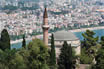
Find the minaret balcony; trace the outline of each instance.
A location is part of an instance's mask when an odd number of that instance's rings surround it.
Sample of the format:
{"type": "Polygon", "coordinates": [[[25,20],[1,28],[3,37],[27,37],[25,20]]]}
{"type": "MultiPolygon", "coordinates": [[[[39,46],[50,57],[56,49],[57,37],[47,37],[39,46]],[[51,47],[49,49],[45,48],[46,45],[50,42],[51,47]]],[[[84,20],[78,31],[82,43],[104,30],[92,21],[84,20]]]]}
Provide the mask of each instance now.
{"type": "Polygon", "coordinates": [[[49,25],[44,25],[41,27],[45,28],[49,28],[49,25]]]}

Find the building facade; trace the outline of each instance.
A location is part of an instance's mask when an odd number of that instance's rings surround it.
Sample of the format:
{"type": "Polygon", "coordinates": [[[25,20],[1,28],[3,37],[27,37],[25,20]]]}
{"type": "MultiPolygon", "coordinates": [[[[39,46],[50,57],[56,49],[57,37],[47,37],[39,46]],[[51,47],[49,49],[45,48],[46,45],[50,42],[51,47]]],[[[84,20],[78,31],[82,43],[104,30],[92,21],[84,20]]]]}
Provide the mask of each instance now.
{"type": "Polygon", "coordinates": [[[67,41],[68,44],[72,44],[71,45],[73,49],[74,51],[75,49],[75,54],[78,55],[80,55],[81,49],[81,45],[80,41],[72,32],[68,31],[57,31],[59,32],[55,32],[54,35],[55,47],[57,56],[55,57],[58,57],[60,53],[60,48],[61,50],[63,43],[64,45],[64,41],[67,41]]]}

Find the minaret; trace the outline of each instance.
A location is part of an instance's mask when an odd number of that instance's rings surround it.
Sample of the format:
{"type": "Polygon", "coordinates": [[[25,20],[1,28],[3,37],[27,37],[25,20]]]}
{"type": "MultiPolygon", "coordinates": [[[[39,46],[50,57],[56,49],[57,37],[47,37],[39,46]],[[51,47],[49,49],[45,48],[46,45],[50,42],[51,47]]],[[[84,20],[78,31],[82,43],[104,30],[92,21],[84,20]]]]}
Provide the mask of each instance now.
{"type": "Polygon", "coordinates": [[[47,10],[46,7],[44,12],[43,19],[43,27],[42,25],[43,31],[43,39],[44,43],[48,46],[48,28],[49,30],[48,19],[47,10]]]}

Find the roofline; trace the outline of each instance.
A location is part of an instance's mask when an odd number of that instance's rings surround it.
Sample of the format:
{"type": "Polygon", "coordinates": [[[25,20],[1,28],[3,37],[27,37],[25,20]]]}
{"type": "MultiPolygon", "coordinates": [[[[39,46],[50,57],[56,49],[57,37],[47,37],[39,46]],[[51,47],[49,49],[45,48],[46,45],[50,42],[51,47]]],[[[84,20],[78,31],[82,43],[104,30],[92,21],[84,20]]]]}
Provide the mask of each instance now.
{"type": "Polygon", "coordinates": [[[70,40],[66,40],[62,39],[64,40],[54,39],[54,41],[72,41],[79,40],[81,39],[70,40]]]}
{"type": "Polygon", "coordinates": [[[75,48],[81,46],[81,44],[77,46],[72,46],[70,47],[75,48]]]}
{"type": "MultiPolygon", "coordinates": [[[[72,48],[75,48],[81,46],[81,44],[80,44],[76,46],[71,45],[72,48]]],[[[55,45],[55,47],[62,47],[62,45],[55,45]]],[[[49,48],[51,45],[52,44],[48,44],[49,48]]]]}

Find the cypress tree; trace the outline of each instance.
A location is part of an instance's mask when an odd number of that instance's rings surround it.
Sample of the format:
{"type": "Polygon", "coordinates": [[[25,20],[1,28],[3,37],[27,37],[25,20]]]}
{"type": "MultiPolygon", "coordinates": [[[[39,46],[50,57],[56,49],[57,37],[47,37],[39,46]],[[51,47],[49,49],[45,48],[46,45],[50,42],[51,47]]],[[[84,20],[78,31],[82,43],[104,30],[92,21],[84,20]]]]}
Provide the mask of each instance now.
{"type": "Polygon", "coordinates": [[[51,40],[51,49],[50,56],[51,66],[54,66],[55,68],[56,62],[56,55],[55,50],[54,39],[54,35],[52,33],[51,40]]]}
{"type": "Polygon", "coordinates": [[[65,41],[62,48],[61,47],[61,52],[59,56],[58,63],[58,69],[74,69],[73,59],[73,55],[71,45],[68,45],[66,41],[65,41]]]}
{"type": "Polygon", "coordinates": [[[26,45],[25,35],[23,35],[22,47],[24,47],[25,49],[26,45]]]}
{"type": "Polygon", "coordinates": [[[101,42],[100,43],[103,49],[104,47],[104,36],[101,37],[101,42]]]}
{"type": "Polygon", "coordinates": [[[7,30],[5,29],[3,29],[1,33],[0,44],[0,49],[5,50],[6,49],[10,49],[10,37],[7,30]]]}

